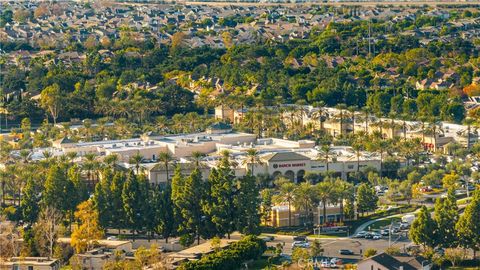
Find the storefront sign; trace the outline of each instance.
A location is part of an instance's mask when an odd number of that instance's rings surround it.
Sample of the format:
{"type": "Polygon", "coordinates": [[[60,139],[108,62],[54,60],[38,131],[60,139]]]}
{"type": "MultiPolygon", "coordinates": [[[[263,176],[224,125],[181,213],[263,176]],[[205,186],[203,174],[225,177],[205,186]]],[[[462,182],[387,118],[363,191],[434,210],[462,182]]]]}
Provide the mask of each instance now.
{"type": "Polygon", "coordinates": [[[307,165],[304,163],[287,163],[283,164],[273,164],[273,168],[289,168],[300,167],[304,167],[307,165]]]}

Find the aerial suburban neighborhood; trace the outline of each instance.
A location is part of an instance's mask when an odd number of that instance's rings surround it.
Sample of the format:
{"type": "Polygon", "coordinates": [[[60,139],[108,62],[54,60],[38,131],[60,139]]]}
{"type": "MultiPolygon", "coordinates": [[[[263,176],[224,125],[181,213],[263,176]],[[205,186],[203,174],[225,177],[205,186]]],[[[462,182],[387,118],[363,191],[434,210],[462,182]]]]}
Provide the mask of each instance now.
{"type": "Polygon", "coordinates": [[[12,270],[231,269],[338,269],[381,270],[480,269],[480,3],[476,1],[204,1],[42,1],[4,0],[0,2],[0,269],[12,270]]]}

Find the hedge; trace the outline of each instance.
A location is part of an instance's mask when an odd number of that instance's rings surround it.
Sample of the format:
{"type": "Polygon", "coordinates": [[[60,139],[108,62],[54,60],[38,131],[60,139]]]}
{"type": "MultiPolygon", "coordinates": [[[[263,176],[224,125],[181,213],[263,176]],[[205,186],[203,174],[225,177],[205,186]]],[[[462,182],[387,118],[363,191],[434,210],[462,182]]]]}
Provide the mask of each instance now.
{"type": "Polygon", "coordinates": [[[211,254],[207,255],[196,261],[190,261],[180,265],[179,270],[213,270],[236,269],[242,267],[242,262],[249,260],[257,259],[266,251],[266,245],[264,241],[254,236],[245,236],[242,240],[233,243],[227,248],[211,254]]]}

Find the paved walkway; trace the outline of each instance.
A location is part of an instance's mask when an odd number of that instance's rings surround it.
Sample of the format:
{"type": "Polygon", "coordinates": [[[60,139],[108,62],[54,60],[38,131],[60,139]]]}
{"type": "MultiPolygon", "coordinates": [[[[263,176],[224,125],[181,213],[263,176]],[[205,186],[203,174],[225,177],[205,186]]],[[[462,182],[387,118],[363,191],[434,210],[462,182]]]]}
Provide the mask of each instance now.
{"type": "Polygon", "coordinates": [[[403,213],[393,215],[376,219],[368,221],[360,225],[351,236],[352,237],[361,231],[363,231],[369,226],[372,224],[377,222],[380,221],[397,217],[401,218],[402,217],[406,215],[413,214],[417,213],[421,208],[419,208],[413,212],[403,213]]]}
{"type": "MultiPolygon", "coordinates": [[[[358,232],[363,231],[369,226],[374,223],[378,221],[384,220],[397,217],[401,218],[402,217],[409,214],[415,214],[419,212],[421,208],[418,208],[418,209],[412,212],[406,213],[397,214],[368,221],[360,225],[350,237],[352,237],[358,233],[358,232]]],[[[458,201],[457,199],[457,203],[459,211],[462,215],[464,209],[466,206],[465,204],[461,205],[458,205],[458,201]]],[[[428,208],[431,205],[427,205],[428,208]]],[[[433,211],[432,214],[433,216],[433,211]]]]}

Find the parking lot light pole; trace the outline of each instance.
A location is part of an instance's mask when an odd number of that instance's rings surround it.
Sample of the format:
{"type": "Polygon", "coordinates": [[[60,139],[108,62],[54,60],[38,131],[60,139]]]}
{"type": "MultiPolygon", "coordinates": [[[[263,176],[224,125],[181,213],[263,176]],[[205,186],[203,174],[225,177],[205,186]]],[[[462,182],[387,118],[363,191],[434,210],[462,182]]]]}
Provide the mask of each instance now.
{"type": "Polygon", "coordinates": [[[392,219],[389,227],[389,241],[388,246],[390,249],[391,245],[391,237],[392,227],[393,221],[392,219]]]}

